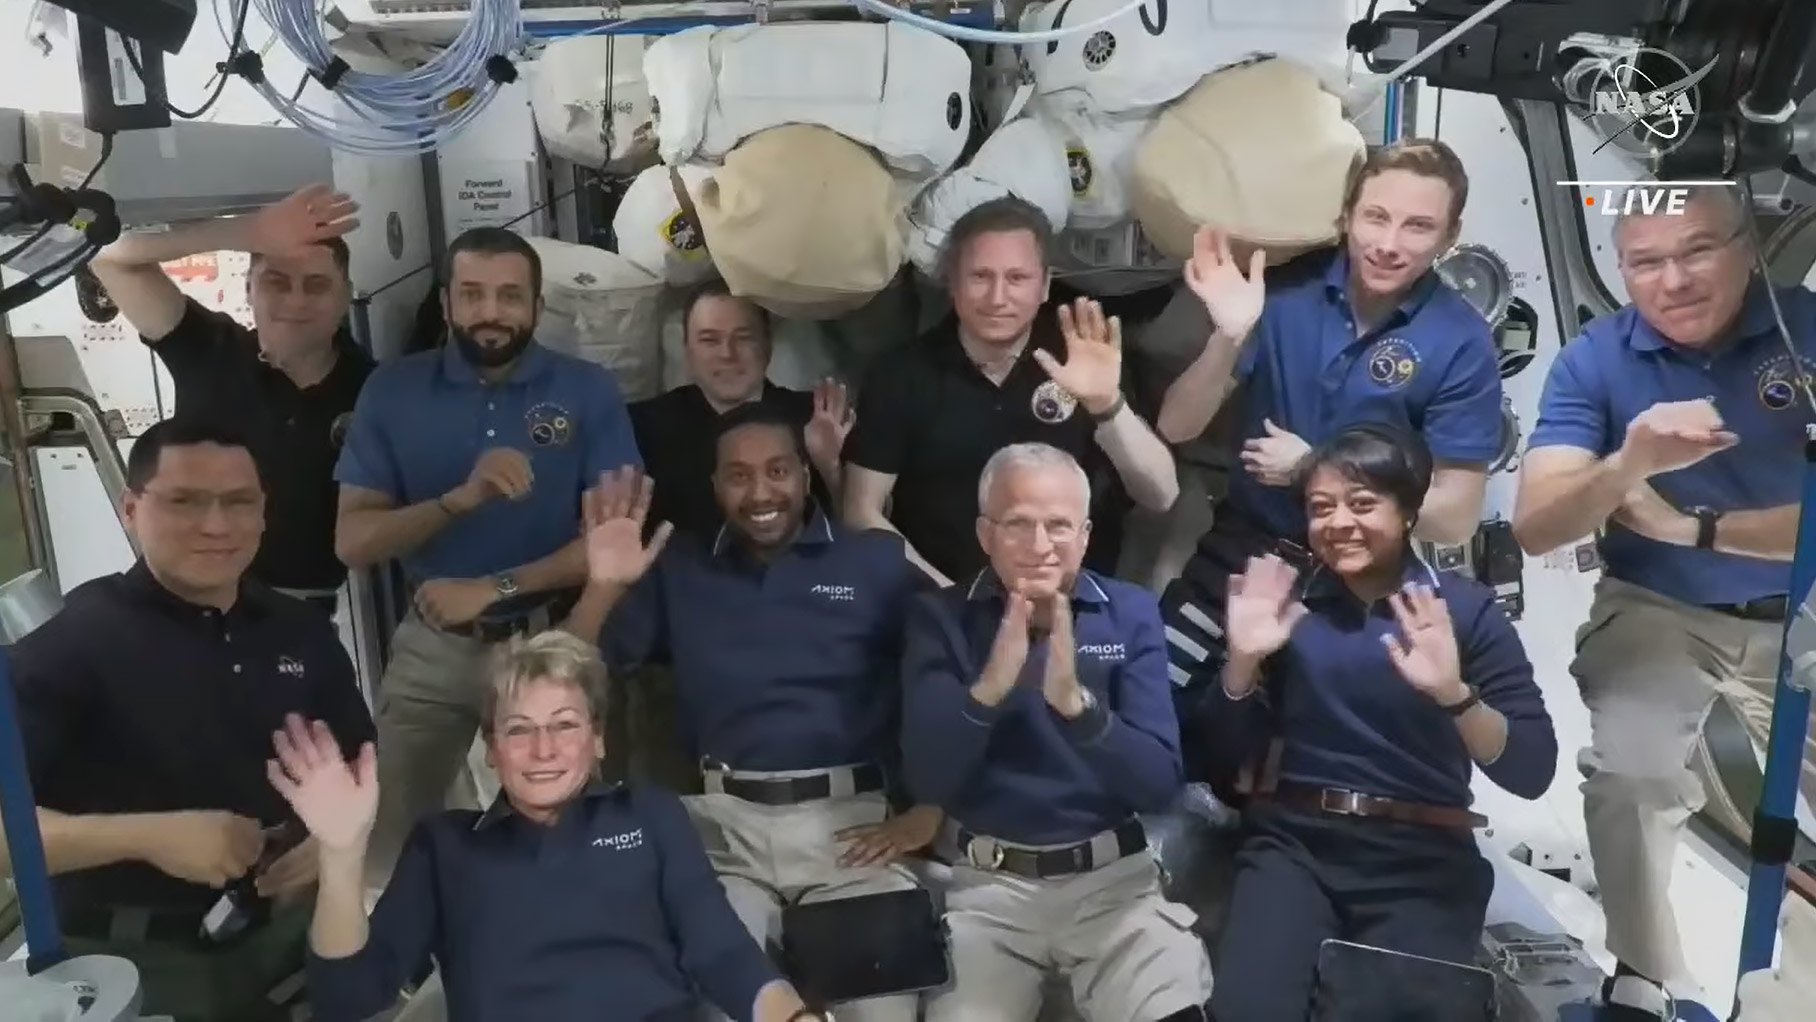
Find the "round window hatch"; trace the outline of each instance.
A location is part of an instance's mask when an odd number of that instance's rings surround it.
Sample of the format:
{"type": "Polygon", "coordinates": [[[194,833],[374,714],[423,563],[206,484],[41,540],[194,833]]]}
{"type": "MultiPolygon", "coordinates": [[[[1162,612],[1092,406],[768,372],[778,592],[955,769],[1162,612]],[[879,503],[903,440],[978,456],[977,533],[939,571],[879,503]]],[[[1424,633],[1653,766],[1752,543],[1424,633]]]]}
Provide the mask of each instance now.
{"type": "Polygon", "coordinates": [[[1512,295],[1511,274],[1505,261],[1495,252],[1486,246],[1474,244],[1457,245],[1436,263],[1434,268],[1442,280],[1455,290],[1491,324],[1497,324],[1505,314],[1512,295]]]}

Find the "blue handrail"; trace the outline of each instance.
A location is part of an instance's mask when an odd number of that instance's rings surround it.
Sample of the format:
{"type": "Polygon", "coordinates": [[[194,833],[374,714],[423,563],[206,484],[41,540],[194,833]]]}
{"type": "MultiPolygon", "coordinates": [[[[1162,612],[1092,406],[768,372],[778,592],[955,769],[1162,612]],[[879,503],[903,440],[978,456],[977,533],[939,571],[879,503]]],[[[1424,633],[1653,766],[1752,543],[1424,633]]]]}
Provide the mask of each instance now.
{"type": "Polygon", "coordinates": [[[1816,582],[1816,516],[1811,509],[1816,503],[1816,426],[1811,426],[1805,448],[1805,478],[1800,519],[1791,571],[1790,597],[1767,751],[1761,802],[1754,818],[1750,868],[1739,964],[1739,976],[1772,968],[1778,933],[1778,919],[1786,888],[1787,866],[1794,852],[1798,831],[1795,815],[1811,702],[1808,672],[1815,665],[1798,666],[1799,655],[1816,654],[1816,618],[1805,608],[1816,582]]]}
{"type": "Polygon", "coordinates": [[[10,672],[10,654],[0,647],[0,822],[3,826],[24,927],[28,953],[27,970],[34,975],[63,961],[67,956],[54,908],[47,863],[38,824],[10,672]]]}

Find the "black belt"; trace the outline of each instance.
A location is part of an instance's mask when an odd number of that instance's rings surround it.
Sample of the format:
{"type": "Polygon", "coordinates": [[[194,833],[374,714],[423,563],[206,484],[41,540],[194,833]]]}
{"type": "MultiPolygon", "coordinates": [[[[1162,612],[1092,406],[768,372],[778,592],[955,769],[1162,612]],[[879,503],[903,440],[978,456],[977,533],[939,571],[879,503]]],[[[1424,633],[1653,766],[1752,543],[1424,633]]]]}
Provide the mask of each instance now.
{"type": "Polygon", "coordinates": [[[1760,598],[1742,603],[1707,605],[1708,609],[1730,616],[1747,620],[1767,622],[1784,622],[1788,615],[1788,596],[1773,596],[1760,598]]]}
{"type": "Polygon", "coordinates": [[[1282,782],[1271,792],[1256,792],[1251,798],[1258,803],[1271,802],[1299,810],[1327,815],[1372,818],[1452,830],[1470,831],[1487,825],[1489,821],[1483,816],[1461,807],[1408,802],[1339,789],[1318,787],[1282,782]]]}
{"type": "MultiPolygon", "coordinates": [[[[720,772],[719,784],[723,793],[747,802],[770,806],[787,806],[828,798],[834,795],[831,772],[799,777],[738,777],[731,774],[721,765],[709,763],[703,765],[704,772],[720,772]]],[[[882,768],[872,765],[850,768],[853,784],[852,794],[863,794],[883,790],[886,784],[882,768]]]]}
{"type": "Polygon", "coordinates": [[[570,598],[563,598],[533,607],[511,616],[479,619],[465,624],[443,627],[440,631],[489,643],[504,642],[516,636],[533,633],[558,626],[576,602],[570,598]]]}
{"type": "Polygon", "coordinates": [[[1112,833],[1117,843],[1116,854],[1099,862],[1091,840],[1059,848],[1031,849],[1005,845],[992,839],[961,829],[957,841],[959,854],[969,864],[980,869],[1007,872],[1031,879],[1048,879],[1090,872],[1147,849],[1148,842],[1144,827],[1137,819],[1118,826],[1112,833]]]}

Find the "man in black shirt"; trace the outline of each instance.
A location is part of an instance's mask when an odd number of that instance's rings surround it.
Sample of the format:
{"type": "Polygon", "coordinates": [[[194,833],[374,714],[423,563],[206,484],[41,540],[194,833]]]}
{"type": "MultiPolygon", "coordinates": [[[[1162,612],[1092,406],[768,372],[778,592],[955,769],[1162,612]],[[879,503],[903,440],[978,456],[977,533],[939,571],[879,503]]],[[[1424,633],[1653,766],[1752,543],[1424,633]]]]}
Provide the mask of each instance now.
{"type": "Polygon", "coordinates": [[[127,468],[126,520],[144,555],[129,571],[85,582],[70,593],[62,610],[9,651],[28,765],[60,920],[73,955],[105,953],[131,959],[140,969],[147,1015],[173,1015],[181,1022],[256,1022],[283,1017],[268,994],[302,967],[316,853],[308,843],[286,848],[282,827],[297,835],[295,816],[267,780],[271,736],[291,713],[321,717],[347,749],[373,739],[375,731],[349,659],[331,623],[307,606],[244,576],[260,540],[266,499],[257,466],[243,438],[226,428],[174,418],[154,425],[133,446],[127,468]],[[250,924],[236,935],[203,936],[205,919],[219,923],[221,889],[250,877],[261,898],[246,898],[250,924]]]}
{"type": "Polygon", "coordinates": [[[1086,469],[1095,495],[1086,566],[1105,575],[1115,572],[1123,491],[1138,506],[1165,512],[1179,495],[1174,455],[1124,399],[1120,324],[1088,298],[1048,313],[1050,226],[1039,209],[1011,196],[985,202],[961,217],[948,233],[943,268],[953,305],[953,317],[930,333],[882,355],[869,366],[858,399],[856,423],[844,451],[843,511],[849,526],[897,531],[908,541],[910,558],[940,585],[972,579],[987,563],[979,541],[978,479],[992,454],[1013,443],[1042,442],[1066,451],[1086,469]]]}
{"type": "Polygon", "coordinates": [[[244,430],[268,473],[267,528],[250,573],[262,581],[332,611],[347,572],[334,553],[333,538],[338,489],[333,479],[334,464],[357,396],[374,363],[342,329],[351,297],[348,249],[341,236],[357,226],[352,200],[319,186],[303,190],[255,214],[178,226],[165,232],[128,235],[102,252],[90,265],[116,306],[167,366],[175,384],[177,413],[227,421],[244,430]],[[216,251],[246,251],[253,256],[247,285],[256,331],[185,296],[159,267],[164,262],[216,251]]]}
{"type": "Polygon", "coordinates": [[[692,292],[683,315],[685,354],[692,383],[630,405],[630,413],[647,474],[655,483],[650,521],[667,522],[710,542],[724,521],[712,487],[719,418],[732,409],[759,399],[776,407],[800,423],[815,472],[813,496],[834,515],[840,482],[840,452],[852,424],[844,386],[828,379],[810,393],[770,384],[766,376],[773,350],[772,321],[767,311],[746,299],[731,295],[724,282],[714,281],[692,292]]]}

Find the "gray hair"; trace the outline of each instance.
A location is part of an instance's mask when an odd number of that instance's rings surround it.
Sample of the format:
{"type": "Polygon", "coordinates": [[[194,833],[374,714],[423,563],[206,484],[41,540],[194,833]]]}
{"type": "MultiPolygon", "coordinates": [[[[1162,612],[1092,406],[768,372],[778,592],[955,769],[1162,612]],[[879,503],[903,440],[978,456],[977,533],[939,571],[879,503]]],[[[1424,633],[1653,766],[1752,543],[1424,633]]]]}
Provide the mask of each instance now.
{"type": "Polygon", "coordinates": [[[1611,235],[1618,247],[1624,225],[1630,220],[1641,217],[1661,215],[1662,209],[1649,214],[1639,209],[1628,210],[1629,196],[1638,193],[1654,192],[1665,189],[1680,188],[1690,193],[1686,204],[1707,203],[1716,214],[1725,236],[1738,235],[1747,227],[1750,212],[1745,201],[1742,187],[1710,184],[1696,185],[1675,185],[1668,181],[1638,182],[1625,188],[1612,199],[1616,219],[1611,235]]]}
{"type": "Polygon", "coordinates": [[[980,515],[986,512],[1000,475],[1017,470],[1052,469],[1069,471],[1076,479],[1083,491],[1087,508],[1091,498],[1091,484],[1087,474],[1077,460],[1065,451],[1045,443],[1029,442],[1005,446],[994,453],[983,468],[978,485],[978,505],[980,515]]]}
{"type": "Polygon", "coordinates": [[[572,687],[583,695],[591,721],[596,729],[603,730],[606,703],[607,671],[594,644],[561,630],[548,630],[530,637],[518,636],[496,649],[480,720],[482,734],[489,739],[493,733],[498,715],[529,685],[543,683],[572,687]]]}

